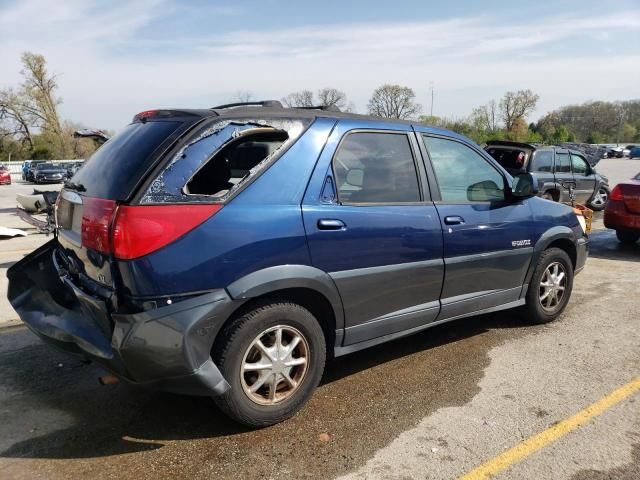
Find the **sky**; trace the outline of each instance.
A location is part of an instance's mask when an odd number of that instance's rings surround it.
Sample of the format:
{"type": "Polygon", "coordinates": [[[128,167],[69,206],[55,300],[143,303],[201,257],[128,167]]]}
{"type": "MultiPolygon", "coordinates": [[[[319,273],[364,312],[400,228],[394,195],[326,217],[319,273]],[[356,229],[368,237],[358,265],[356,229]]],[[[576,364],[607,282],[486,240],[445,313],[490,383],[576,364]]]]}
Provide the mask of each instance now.
{"type": "Polygon", "coordinates": [[[640,99],[640,0],[574,1],[567,0],[524,2],[495,0],[473,1],[341,1],[237,0],[233,2],[161,0],[114,1],[80,0],[0,0],[0,89],[20,83],[20,55],[25,50],[45,55],[51,72],[57,74],[62,117],[87,126],[117,130],[127,124],[135,113],[152,108],[204,108],[235,100],[239,91],[250,91],[255,99],[279,99],[293,91],[334,87],[345,91],[359,112],[365,112],[367,101],[374,89],[387,82],[412,87],[424,113],[430,113],[432,83],[434,91],[433,115],[451,118],[465,118],[473,108],[499,98],[508,90],[531,89],[541,96],[533,120],[562,105],[598,100],[640,99]]]}

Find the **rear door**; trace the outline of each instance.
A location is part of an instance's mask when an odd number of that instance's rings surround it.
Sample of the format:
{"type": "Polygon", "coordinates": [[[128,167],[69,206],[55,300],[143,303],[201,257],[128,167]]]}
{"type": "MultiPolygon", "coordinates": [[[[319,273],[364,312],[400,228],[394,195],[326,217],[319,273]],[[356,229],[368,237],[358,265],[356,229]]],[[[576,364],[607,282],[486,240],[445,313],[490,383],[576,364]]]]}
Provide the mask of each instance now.
{"type": "Polygon", "coordinates": [[[592,197],[596,183],[595,175],[593,171],[585,158],[576,152],[571,152],[571,160],[574,179],[576,183],[575,192],[576,198],[576,202],[584,204],[592,197]]]}
{"type": "Polygon", "coordinates": [[[513,201],[508,199],[505,191],[507,183],[503,173],[479,151],[467,144],[452,138],[422,133],[420,137],[428,167],[433,169],[437,184],[432,190],[443,229],[445,276],[441,299],[441,312],[438,319],[448,319],[497,306],[518,302],[535,243],[532,212],[526,200],[513,201]]]}
{"type": "Polygon", "coordinates": [[[345,311],[345,346],[425,325],[435,319],[439,311],[439,297],[443,279],[442,234],[437,213],[429,195],[423,166],[417,160],[415,139],[403,125],[368,122],[341,121],[333,131],[320,158],[303,203],[303,216],[313,265],[330,274],[341,295],[345,311]]]}

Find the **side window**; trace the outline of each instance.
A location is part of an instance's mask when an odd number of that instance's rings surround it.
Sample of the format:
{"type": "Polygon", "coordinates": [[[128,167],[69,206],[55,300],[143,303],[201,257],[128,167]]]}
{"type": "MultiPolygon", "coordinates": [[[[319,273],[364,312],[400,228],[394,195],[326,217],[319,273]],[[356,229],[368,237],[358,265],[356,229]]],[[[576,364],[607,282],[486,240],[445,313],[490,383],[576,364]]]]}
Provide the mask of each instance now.
{"type": "Polygon", "coordinates": [[[544,172],[553,172],[553,152],[549,150],[540,150],[535,152],[533,160],[533,165],[531,171],[544,172]]]}
{"type": "Polygon", "coordinates": [[[501,201],[505,199],[504,184],[504,178],[492,165],[475,151],[459,142],[435,137],[422,136],[424,143],[429,153],[436,175],[441,195],[443,201],[452,202],[483,201],[501,201]]]}
{"type": "Polygon", "coordinates": [[[571,154],[571,158],[574,175],[575,174],[586,176],[589,172],[589,168],[586,160],[582,157],[575,154],[571,154]]]}
{"type": "Polygon", "coordinates": [[[188,195],[210,195],[216,197],[224,196],[231,189],[241,181],[250,175],[253,169],[262,161],[279,149],[288,138],[287,133],[283,131],[273,130],[271,131],[250,133],[229,144],[216,153],[204,166],[197,171],[187,184],[184,190],[188,195]]]}
{"type": "Polygon", "coordinates": [[[407,135],[403,134],[363,132],[349,134],[342,143],[332,162],[338,191],[338,198],[341,203],[394,203],[419,202],[421,198],[416,167],[407,135]]]}
{"type": "Polygon", "coordinates": [[[569,157],[569,153],[558,153],[557,151],[555,158],[555,173],[571,173],[571,166],[569,157]]]}

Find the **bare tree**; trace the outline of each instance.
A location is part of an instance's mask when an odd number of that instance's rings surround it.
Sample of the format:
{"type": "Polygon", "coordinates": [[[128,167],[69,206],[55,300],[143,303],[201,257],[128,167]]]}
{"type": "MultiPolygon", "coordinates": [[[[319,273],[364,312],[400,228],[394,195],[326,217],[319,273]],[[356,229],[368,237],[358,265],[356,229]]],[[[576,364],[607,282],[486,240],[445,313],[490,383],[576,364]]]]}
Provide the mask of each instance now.
{"type": "Polygon", "coordinates": [[[324,88],[319,90],[317,94],[320,106],[329,107],[336,107],[342,110],[346,110],[349,106],[345,92],[334,88],[324,88]]]}
{"type": "Polygon", "coordinates": [[[22,144],[26,144],[30,150],[33,149],[33,139],[30,126],[31,122],[29,114],[23,107],[24,102],[13,89],[8,89],[4,90],[0,90],[0,123],[2,127],[2,137],[7,136],[18,139],[22,144]]]}
{"type": "Polygon", "coordinates": [[[368,103],[368,110],[371,115],[387,118],[400,119],[408,119],[413,118],[419,114],[422,108],[421,105],[415,102],[415,93],[411,88],[399,85],[385,84],[375,90],[368,103]]]}
{"type": "Polygon", "coordinates": [[[533,93],[530,89],[514,92],[510,91],[505,93],[500,102],[500,109],[502,118],[505,124],[506,131],[511,131],[519,120],[524,120],[526,116],[533,112],[539,99],[539,95],[533,93]]]}
{"type": "Polygon", "coordinates": [[[240,90],[235,93],[235,94],[233,98],[233,102],[246,103],[251,102],[254,98],[254,96],[252,92],[247,90],[240,90]]]}
{"type": "Polygon", "coordinates": [[[492,100],[486,104],[476,108],[472,111],[470,119],[475,128],[481,131],[484,131],[488,133],[495,133],[499,127],[499,112],[496,100],[492,100]]]}
{"type": "Polygon", "coordinates": [[[287,107],[310,107],[314,106],[313,92],[309,90],[303,90],[299,92],[294,92],[281,99],[282,101],[287,107]]]}

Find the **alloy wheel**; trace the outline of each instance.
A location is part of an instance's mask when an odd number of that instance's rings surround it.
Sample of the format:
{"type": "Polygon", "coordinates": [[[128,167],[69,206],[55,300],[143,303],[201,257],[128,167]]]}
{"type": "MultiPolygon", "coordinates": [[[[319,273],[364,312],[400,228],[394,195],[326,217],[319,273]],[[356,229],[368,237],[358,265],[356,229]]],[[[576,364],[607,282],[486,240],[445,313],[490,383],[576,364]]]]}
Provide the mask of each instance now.
{"type": "Polygon", "coordinates": [[[279,403],[291,397],[299,388],[309,369],[310,352],[307,340],[300,331],[290,326],[278,325],[262,332],[254,339],[246,351],[242,362],[240,376],[243,390],[250,400],[260,405],[271,405],[279,403]]]}
{"type": "Polygon", "coordinates": [[[604,188],[600,188],[596,193],[596,194],[592,202],[593,205],[598,206],[602,206],[606,204],[608,197],[608,193],[604,188]]]}
{"type": "Polygon", "coordinates": [[[542,276],[539,287],[539,300],[542,308],[548,312],[552,312],[558,309],[563,299],[567,284],[567,276],[564,266],[559,262],[552,262],[546,269],[542,276]]]}

